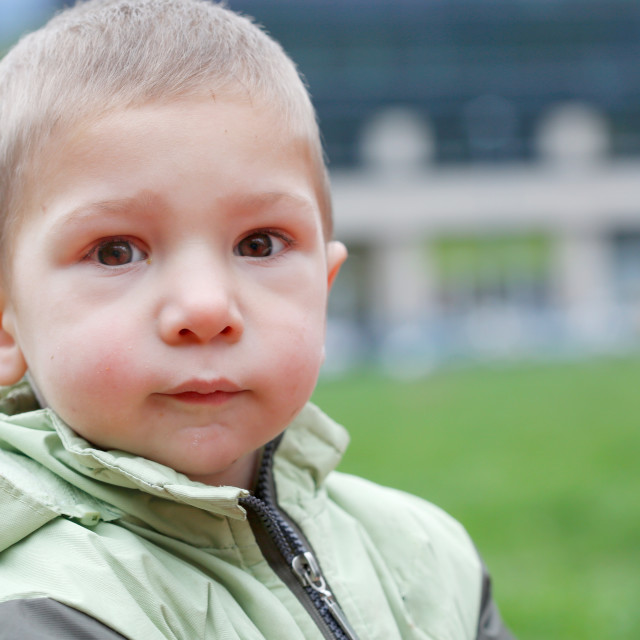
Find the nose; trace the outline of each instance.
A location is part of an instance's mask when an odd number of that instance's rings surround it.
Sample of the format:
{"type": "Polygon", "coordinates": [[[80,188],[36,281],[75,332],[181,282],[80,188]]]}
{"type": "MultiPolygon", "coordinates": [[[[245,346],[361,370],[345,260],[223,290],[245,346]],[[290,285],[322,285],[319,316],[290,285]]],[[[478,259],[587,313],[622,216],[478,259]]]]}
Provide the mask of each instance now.
{"type": "Polygon", "coordinates": [[[236,342],[242,335],[244,322],[239,308],[233,280],[220,269],[206,268],[212,266],[199,263],[187,268],[183,265],[173,277],[165,280],[162,304],[158,314],[158,324],[160,336],[167,344],[176,345],[195,343],[206,343],[219,339],[229,342],[236,342]]]}

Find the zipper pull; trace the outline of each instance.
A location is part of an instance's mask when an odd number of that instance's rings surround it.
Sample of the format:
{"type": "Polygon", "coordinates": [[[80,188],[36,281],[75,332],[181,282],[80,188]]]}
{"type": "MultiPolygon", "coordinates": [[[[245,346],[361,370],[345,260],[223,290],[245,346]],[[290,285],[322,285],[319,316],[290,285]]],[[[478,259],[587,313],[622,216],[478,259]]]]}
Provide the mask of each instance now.
{"type": "Polygon", "coordinates": [[[303,585],[312,589],[322,597],[323,601],[334,620],[341,628],[348,640],[358,640],[358,636],[349,623],[346,616],[336,600],[333,594],[329,589],[315,557],[311,552],[307,551],[297,555],[292,559],[291,566],[294,573],[303,585]]]}

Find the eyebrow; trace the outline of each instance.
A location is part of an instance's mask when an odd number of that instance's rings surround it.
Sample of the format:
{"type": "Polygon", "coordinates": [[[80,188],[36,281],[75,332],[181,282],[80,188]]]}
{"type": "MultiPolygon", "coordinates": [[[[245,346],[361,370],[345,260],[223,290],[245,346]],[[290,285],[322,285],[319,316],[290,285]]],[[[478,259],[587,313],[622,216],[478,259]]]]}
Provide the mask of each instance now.
{"type": "MultiPolygon", "coordinates": [[[[110,213],[121,214],[134,212],[141,213],[148,208],[153,198],[148,195],[143,195],[117,199],[113,199],[83,204],[64,215],[64,217],[53,225],[54,232],[62,232],[77,225],[99,219],[105,214],[110,213]]],[[[157,212],[158,207],[154,208],[157,212]]]]}
{"type": "MultiPolygon", "coordinates": [[[[130,197],[105,200],[81,205],[64,215],[63,219],[55,222],[51,230],[55,233],[62,233],[76,226],[101,219],[106,214],[130,214],[143,215],[151,210],[156,214],[160,211],[167,210],[167,204],[160,198],[150,193],[143,193],[130,197]]],[[[265,209],[282,203],[295,209],[301,209],[313,213],[319,211],[314,201],[304,196],[291,192],[272,191],[262,193],[235,195],[228,198],[231,208],[243,212],[257,209],[265,209]]]]}
{"type": "Polygon", "coordinates": [[[269,192],[253,194],[247,194],[233,198],[234,204],[241,209],[252,209],[256,207],[268,207],[282,203],[304,208],[313,211],[317,209],[315,202],[304,196],[291,192],[277,192],[269,192]]]}

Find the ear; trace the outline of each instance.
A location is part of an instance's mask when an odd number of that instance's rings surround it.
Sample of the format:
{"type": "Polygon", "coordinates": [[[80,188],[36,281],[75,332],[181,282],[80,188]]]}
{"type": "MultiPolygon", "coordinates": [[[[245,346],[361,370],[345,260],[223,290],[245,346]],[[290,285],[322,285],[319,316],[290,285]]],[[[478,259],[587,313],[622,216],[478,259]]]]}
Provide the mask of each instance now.
{"type": "Polygon", "coordinates": [[[331,241],[327,243],[327,259],[328,281],[328,287],[331,288],[340,268],[346,259],[348,254],[345,245],[338,241],[331,241]]]}
{"type": "Polygon", "coordinates": [[[16,383],[26,374],[27,366],[23,354],[15,339],[14,321],[13,312],[6,304],[4,292],[0,290],[0,385],[11,385],[16,383]]]}

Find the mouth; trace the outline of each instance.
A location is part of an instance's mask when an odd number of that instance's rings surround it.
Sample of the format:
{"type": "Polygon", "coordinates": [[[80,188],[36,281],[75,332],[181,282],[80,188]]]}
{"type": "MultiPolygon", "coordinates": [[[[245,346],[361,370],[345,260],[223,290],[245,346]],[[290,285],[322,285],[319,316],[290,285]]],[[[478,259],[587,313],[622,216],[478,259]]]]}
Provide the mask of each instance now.
{"type": "Polygon", "coordinates": [[[244,390],[239,387],[230,381],[223,379],[218,379],[209,381],[201,380],[192,380],[182,384],[163,393],[161,395],[183,403],[201,405],[201,404],[217,406],[225,403],[244,390]]]}

